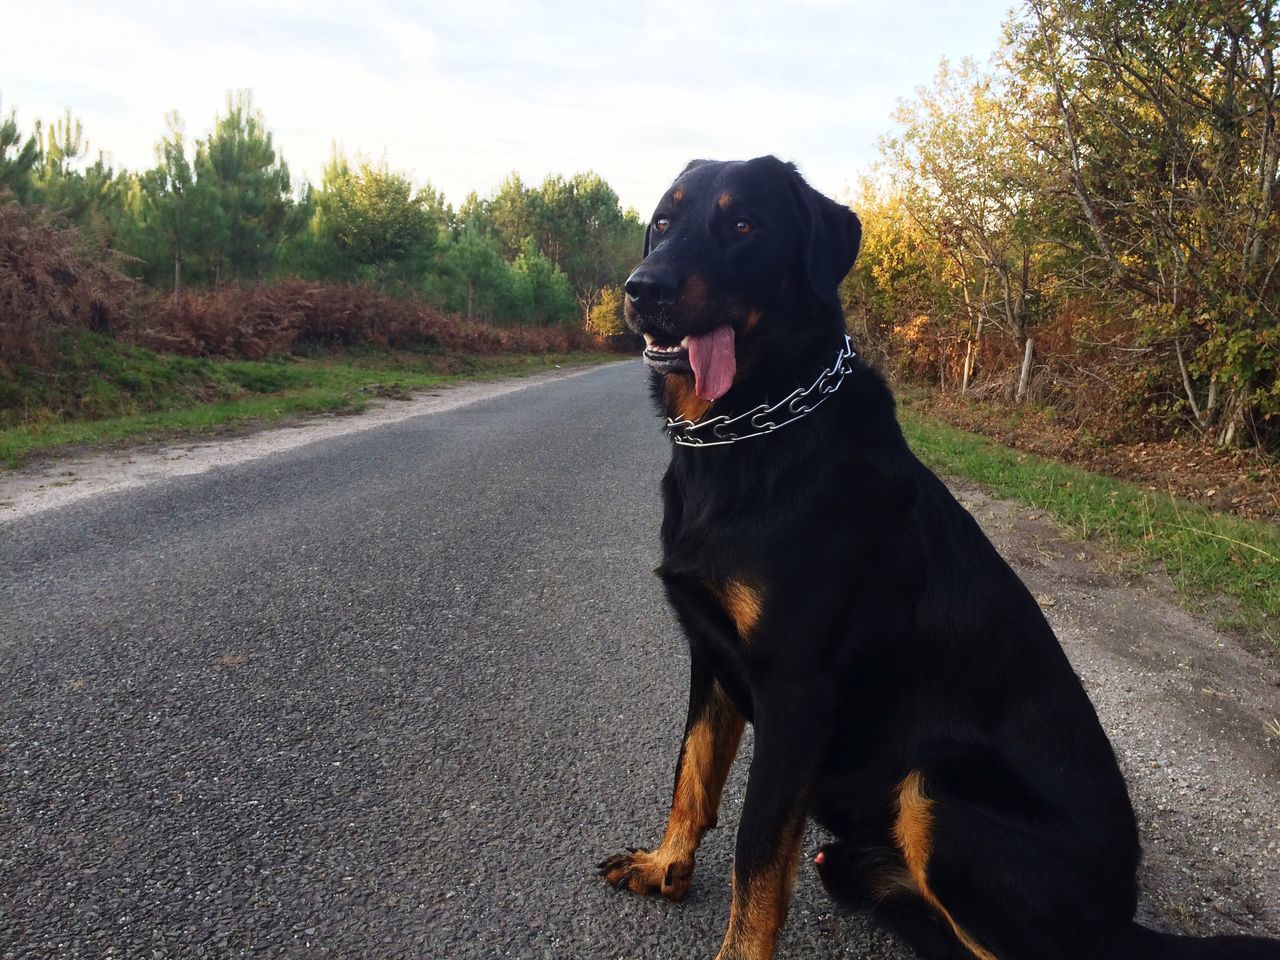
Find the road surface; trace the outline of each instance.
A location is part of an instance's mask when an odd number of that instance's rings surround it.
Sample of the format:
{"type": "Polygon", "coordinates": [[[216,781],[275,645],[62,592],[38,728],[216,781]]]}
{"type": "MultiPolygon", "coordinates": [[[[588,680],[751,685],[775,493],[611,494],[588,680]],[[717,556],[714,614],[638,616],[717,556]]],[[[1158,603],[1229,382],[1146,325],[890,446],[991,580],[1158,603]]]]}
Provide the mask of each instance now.
{"type": "MultiPolygon", "coordinates": [[[[690,898],[679,906],[608,890],[592,864],[626,846],[652,844],[661,832],[685,707],[686,652],[656,580],[659,479],[668,447],[647,401],[641,364],[630,362],[236,464],[92,497],[0,525],[0,957],[617,958],[713,957],[727,922],[731,849],[747,764],[736,765],[718,830],[707,835],[690,898]]],[[[1120,580],[1089,547],[1069,544],[1044,518],[961,490],[1046,603],[1119,746],[1151,847],[1144,909],[1155,921],[1199,930],[1273,929],[1280,925],[1276,744],[1264,723],[1280,706],[1272,668],[1181,613],[1161,586],[1120,580]],[[1140,616],[1126,633],[1125,610],[1140,616]]],[[[899,959],[907,955],[857,917],[836,916],[806,862],[779,957],[899,959]]]]}

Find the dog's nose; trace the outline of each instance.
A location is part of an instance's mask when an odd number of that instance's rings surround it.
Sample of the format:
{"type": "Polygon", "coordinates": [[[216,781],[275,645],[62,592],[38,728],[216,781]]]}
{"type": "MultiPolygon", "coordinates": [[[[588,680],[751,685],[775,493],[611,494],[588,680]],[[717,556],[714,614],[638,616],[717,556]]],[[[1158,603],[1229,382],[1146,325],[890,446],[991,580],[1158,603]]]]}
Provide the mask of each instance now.
{"type": "Polygon", "coordinates": [[[675,299],[678,287],[678,279],[673,271],[658,266],[641,264],[625,282],[624,289],[629,300],[637,310],[644,311],[663,307],[672,303],[675,299]]]}

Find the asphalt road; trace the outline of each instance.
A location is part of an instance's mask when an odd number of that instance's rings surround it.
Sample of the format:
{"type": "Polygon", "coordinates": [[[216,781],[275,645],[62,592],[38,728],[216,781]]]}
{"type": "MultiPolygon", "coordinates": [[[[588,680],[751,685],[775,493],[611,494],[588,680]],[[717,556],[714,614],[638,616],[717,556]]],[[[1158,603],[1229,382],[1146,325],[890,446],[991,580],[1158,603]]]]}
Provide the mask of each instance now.
{"type": "MultiPolygon", "coordinates": [[[[609,890],[592,870],[604,855],[660,836],[684,711],[687,653],[650,570],[657,564],[658,487],[668,447],[647,401],[641,364],[626,363],[449,411],[334,439],[249,463],[90,500],[0,526],[0,957],[96,957],[713,957],[727,920],[731,847],[747,764],[736,769],[719,830],[707,836],[691,896],[682,906],[609,890]]],[[[858,920],[836,919],[807,868],[780,956],[891,956],[858,920]]]]}
{"type": "MultiPolygon", "coordinates": [[[[0,525],[0,958],[712,958],[728,918],[732,839],[741,805],[750,735],[727,789],[721,824],[704,842],[690,898],[680,906],[607,889],[592,867],[606,855],[660,837],[683,719],[688,655],[656,582],[659,481],[669,449],[646,399],[643,367],[636,361],[196,474],[88,498],[0,525]]],[[[1280,930],[1280,816],[1273,799],[1280,763],[1268,722],[1280,713],[1275,669],[1189,616],[1161,583],[1108,572],[1108,557],[1069,539],[1038,513],[961,488],[960,494],[1043,602],[1117,745],[1148,842],[1143,914],[1153,921],[1201,931],[1280,930]]],[[[778,958],[906,959],[885,935],[833,910],[806,861],[778,958]]]]}

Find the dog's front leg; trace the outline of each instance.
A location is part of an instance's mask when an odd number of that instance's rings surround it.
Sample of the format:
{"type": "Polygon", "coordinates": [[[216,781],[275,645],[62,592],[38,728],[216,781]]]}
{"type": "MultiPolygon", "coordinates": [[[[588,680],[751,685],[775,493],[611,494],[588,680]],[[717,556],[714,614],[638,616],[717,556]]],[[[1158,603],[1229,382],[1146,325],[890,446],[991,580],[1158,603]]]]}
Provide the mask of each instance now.
{"type": "Polygon", "coordinates": [[[782,724],[767,709],[757,708],[755,721],[756,739],[735,852],[730,923],[717,960],[770,960],[790,902],[806,818],[809,791],[816,771],[819,726],[798,722],[793,714],[782,724]]]}
{"type": "Polygon", "coordinates": [[[671,900],[682,899],[690,886],[695,854],[704,833],[715,825],[724,784],[737,752],[745,720],[713,677],[707,664],[696,653],[692,659],[689,706],[668,821],[661,844],[654,851],[636,849],[610,857],[600,865],[600,871],[611,885],[638,893],[659,893],[671,900]]]}

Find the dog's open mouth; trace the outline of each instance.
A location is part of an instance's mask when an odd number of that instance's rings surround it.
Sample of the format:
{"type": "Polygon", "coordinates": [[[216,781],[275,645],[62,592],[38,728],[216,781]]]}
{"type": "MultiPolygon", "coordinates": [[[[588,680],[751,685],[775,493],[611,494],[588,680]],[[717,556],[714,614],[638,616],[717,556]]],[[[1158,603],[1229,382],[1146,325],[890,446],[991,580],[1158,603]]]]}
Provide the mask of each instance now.
{"type": "Polygon", "coordinates": [[[724,324],[704,334],[687,336],[676,342],[672,339],[664,339],[649,333],[644,334],[646,345],[643,355],[646,365],[660,373],[693,372],[695,380],[695,392],[701,399],[714,401],[727,392],[732,384],[736,370],[735,335],[732,325],[724,324]]]}
{"type": "Polygon", "coordinates": [[[669,339],[664,340],[650,333],[644,333],[644,337],[646,345],[643,355],[646,362],[651,366],[666,364],[670,364],[676,361],[683,361],[685,370],[688,370],[688,353],[689,337],[684,337],[677,343],[669,339]]]}

